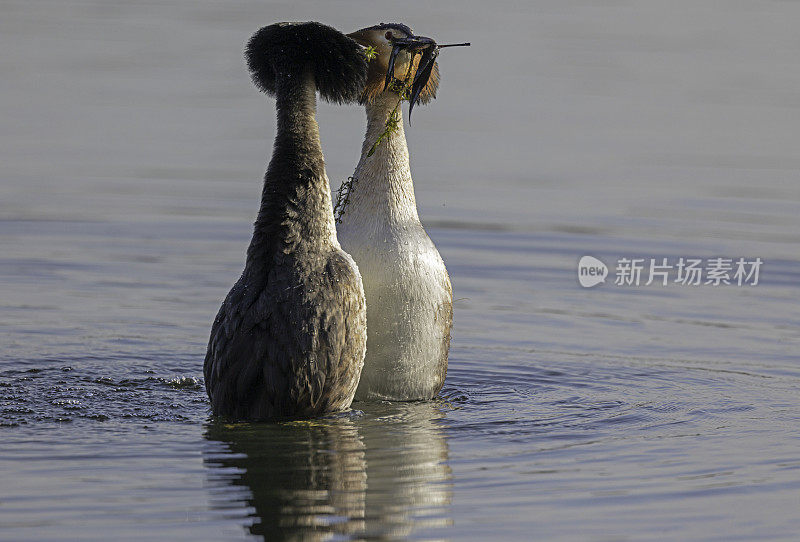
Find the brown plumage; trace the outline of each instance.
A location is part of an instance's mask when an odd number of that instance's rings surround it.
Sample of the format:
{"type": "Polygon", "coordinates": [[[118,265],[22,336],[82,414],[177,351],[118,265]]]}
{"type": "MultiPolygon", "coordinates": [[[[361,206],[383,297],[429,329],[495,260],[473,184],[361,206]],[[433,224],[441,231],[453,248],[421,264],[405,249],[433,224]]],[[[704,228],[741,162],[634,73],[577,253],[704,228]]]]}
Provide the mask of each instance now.
{"type": "Polygon", "coordinates": [[[315,115],[316,91],[332,102],[355,101],[362,93],[367,64],[360,46],[338,31],[318,23],[281,23],[262,28],[248,43],[247,58],[255,83],[265,92],[275,95],[278,120],[274,151],[264,181],[261,205],[243,272],[222,305],[212,327],[204,368],[205,382],[214,414],[237,419],[264,419],[284,417],[306,417],[349,408],[360,377],[366,343],[366,315],[362,281],[354,261],[340,247],[335,234],[330,194],[315,115]]]}

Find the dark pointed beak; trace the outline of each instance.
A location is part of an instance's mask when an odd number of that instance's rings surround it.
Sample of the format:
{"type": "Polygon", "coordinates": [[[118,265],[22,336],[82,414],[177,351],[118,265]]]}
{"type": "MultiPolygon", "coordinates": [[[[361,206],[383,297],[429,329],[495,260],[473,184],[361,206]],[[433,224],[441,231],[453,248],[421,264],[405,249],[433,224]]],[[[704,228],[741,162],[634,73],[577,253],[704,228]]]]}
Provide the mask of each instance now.
{"type": "Polygon", "coordinates": [[[394,67],[397,55],[402,51],[407,51],[411,53],[422,51],[432,48],[436,49],[436,42],[430,38],[422,36],[411,36],[404,38],[395,38],[392,40],[393,48],[390,57],[385,81],[384,90],[388,87],[394,75],[394,67]]]}
{"type": "Polygon", "coordinates": [[[396,38],[392,40],[393,46],[386,75],[384,90],[388,87],[394,76],[394,67],[397,55],[402,51],[407,51],[413,54],[421,52],[422,56],[413,81],[411,90],[409,112],[409,124],[414,105],[418,101],[420,93],[430,79],[435,59],[438,55],[438,48],[436,42],[431,38],[420,36],[410,36],[405,38],[396,38]]]}
{"type": "Polygon", "coordinates": [[[441,48],[448,47],[470,46],[470,43],[450,44],[439,46],[432,38],[414,35],[404,38],[396,38],[392,40],[393,47],[390,57],[385,81],[384,90],[388,87],[394,77],[394,68],[397,55],[402,51],[407,51],[413,54],[421,52],[422,55],[413,81],[409,101],[409,126],[411,122],[411,114],[415,105],[418,101],[421,93],[430,79],[435,62],[441,48]]]}

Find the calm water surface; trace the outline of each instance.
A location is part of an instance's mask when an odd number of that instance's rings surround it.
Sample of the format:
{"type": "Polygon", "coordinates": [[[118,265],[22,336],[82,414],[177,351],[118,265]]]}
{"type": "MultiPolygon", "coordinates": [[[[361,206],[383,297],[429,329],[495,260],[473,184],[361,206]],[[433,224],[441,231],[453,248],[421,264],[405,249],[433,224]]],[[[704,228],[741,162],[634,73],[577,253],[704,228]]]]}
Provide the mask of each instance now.
{"type": "MultiPolygon", "coordinates": [[[[463,540],[792,540],[800,536],[800,169],[800,6],[787,2],[626,2],[374,3],[164,2],[10,1],[0,8],[0,438],[0,540],[444,539],[463,540]],[[273,102],[252,89],[241,58],[243,43],[258,26],[274,21],[311,19],[347,30],[397,19],[443,41],[472,41],[472,48],[442,51],[440,99],[419,110],[408,133],[421,215],[451,270],[456,302],[449,375],[438,401],[408,404],[355,404],[352,413],[287,424],[222,424],[210,418],[201,375],[209,326],[224,295],[240,273],[274,132],[273,102]],[[617,286],[579,287],[576,261],[588,253],[612,265],[620,258],[759,257],[764,261],[758,286],[617,286]]],[[[364,131],[360,108],[320,105],[319,119],[332,187],[352,173],[364,131]]]]}

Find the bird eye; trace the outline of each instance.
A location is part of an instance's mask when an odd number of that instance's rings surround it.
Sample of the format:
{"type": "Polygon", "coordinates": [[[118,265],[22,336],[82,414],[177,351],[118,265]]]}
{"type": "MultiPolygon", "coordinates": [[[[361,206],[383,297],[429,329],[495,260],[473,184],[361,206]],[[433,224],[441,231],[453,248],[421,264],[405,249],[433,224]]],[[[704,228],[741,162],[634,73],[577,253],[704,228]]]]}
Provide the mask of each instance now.
{"type": "Polygon", "coordinates": [[[387,31],[385,34],[385,38],[388,40],[391,40],[393,36],[393,35],[391,31],[387,31]]]}

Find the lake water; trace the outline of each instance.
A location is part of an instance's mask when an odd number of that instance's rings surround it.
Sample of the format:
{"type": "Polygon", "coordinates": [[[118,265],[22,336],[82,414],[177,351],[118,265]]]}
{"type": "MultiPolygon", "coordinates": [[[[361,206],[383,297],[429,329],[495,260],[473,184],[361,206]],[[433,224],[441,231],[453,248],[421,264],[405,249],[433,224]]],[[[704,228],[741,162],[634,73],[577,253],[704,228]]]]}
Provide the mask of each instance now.
{"type": "MultiPolygon", "coordinates": [[[[291,2],[6,0],[0,7],[0,504],[0,540],[450,539],[455,540],[792,540],[800,536],[800,264],[800,5],[789,2],[402,2],[291,2]],[[274,21],[314,19],[347,31],[395,19],[443,42],[472,41],[472,48],[443,50],[439,99],[417,111],[408,134],[421,217],[449,267],[456,300],[449,374],[440,399],[424,404],[355,404],[353,413],[300,423],[223,425],[211,419],[201,375],[209,327],[223,297],[241,271],[274,133],[274,102],[251,87],[242,59],[243,44],[256,28],[274,21]],[[615,285],[619,259],[708,258],[762,259],[758,285],[658,285],[615,285]],[[605,284],[583,289],[577,281],[577,261],[588,254],[612,268],[605,284]]],[[[320,104],[319,119],[329,176],[335,189],[356,165],[365,120],[361,109],[320,104]]]]}

